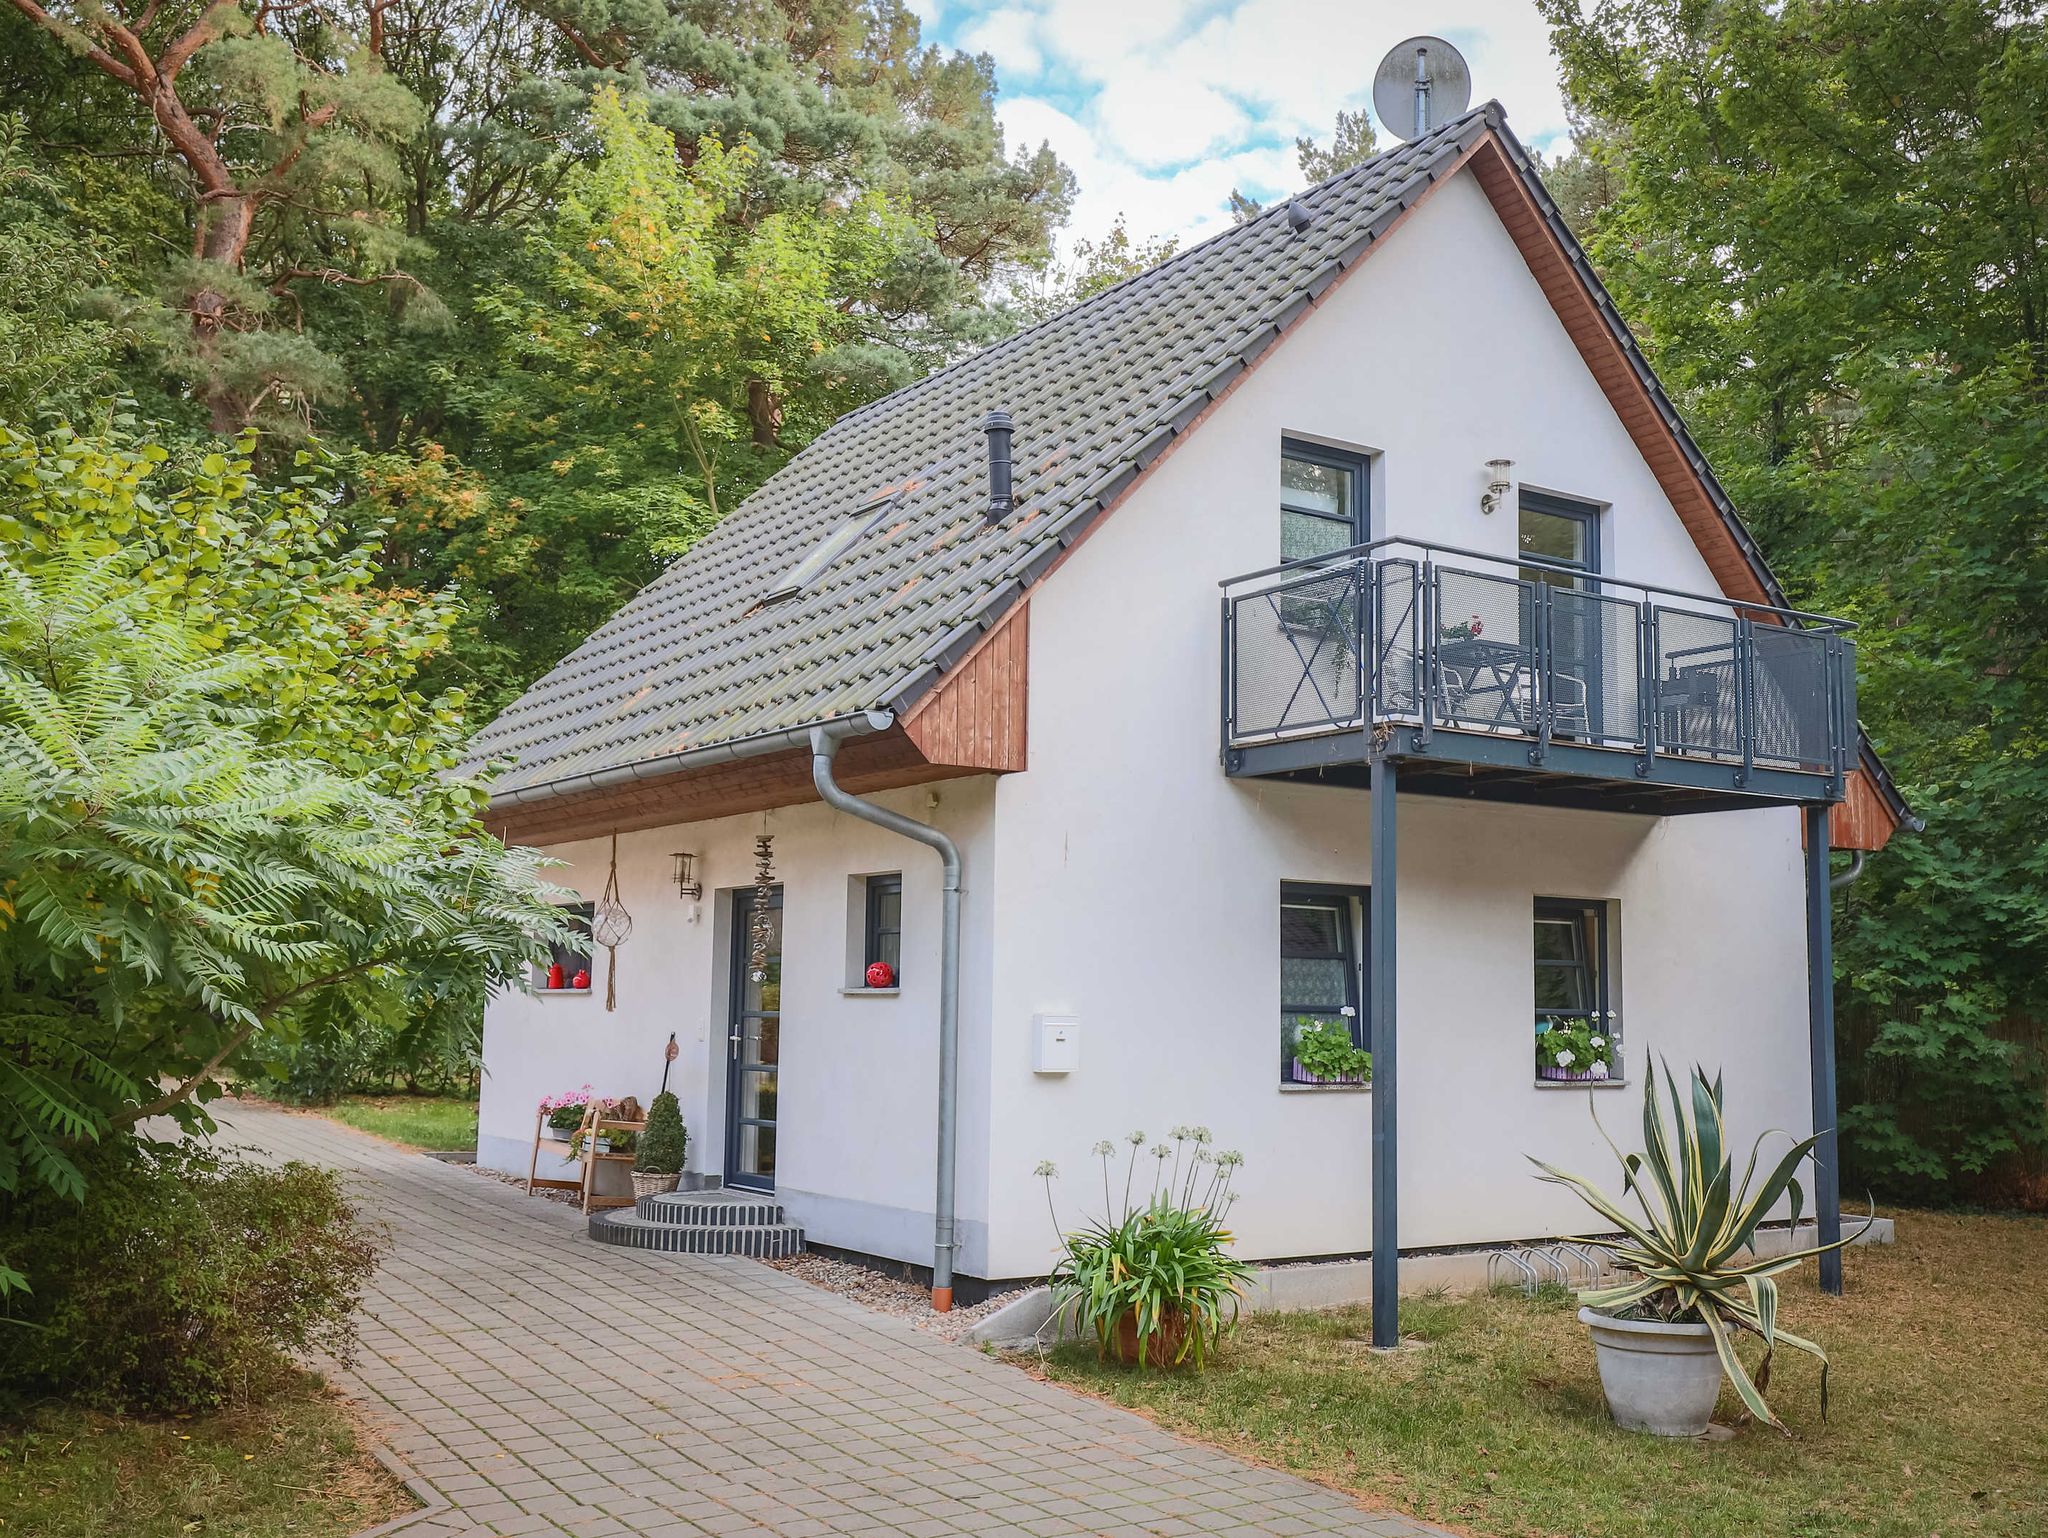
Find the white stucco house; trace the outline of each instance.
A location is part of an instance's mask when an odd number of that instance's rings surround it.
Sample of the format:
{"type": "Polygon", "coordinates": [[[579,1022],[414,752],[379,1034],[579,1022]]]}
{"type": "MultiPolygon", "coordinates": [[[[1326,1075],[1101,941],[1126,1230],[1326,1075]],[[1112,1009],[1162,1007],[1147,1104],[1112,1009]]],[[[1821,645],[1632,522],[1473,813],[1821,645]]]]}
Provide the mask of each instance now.
{"type": "MultiPolygon", "coordinates": [[[[1613,1045],[1590,1094],[1624,1128],[1652,1057],[1722,1069],[1739,1134],[1832,1125],[1827,848],[1874,850],[1910,815],[1856,725],[1851,627],[1791,610],[1494,105],[1472,112],[836,424],[483,732],[475,756],[493,764],[492,827],[565,861],[557,879],[595,901],[612,871],[632,922],[608,1011],[601,951],[590,988],[501,996],[487,1009],[479,1159],[525,1174],[540,1097],[569,1088],[650,1097],[671,1035],[697,1182],[750,1193],[815,1244],[930,1268],[940,1307],[956,1285],[1043,1275],[1055,1253],[1036,1164],[1061,1164],[1068,1213],[1086,1209],[1095,1142],[1199,1123],[1244,1156],[1232,1226],[1248,1259],[1372,1254],[1390,1300],[1396,1251],[1524,1240],[1584,1226],[1569,1194],[1531,1179],[1525,1153],[1591,1171],[1606,1168],[1583,1081],[1538,1076],[1536,1033],[1562,1018],[1591,1019],[1613,1045]],[[1293,1050],[1304,1021],[1327,1021],[1373,1052],[1372,1084],[1311,1082],[1293,1050]]],[[[663,1247],[662,1213],[593,1218],[598,1237],[663,1247]]]]}

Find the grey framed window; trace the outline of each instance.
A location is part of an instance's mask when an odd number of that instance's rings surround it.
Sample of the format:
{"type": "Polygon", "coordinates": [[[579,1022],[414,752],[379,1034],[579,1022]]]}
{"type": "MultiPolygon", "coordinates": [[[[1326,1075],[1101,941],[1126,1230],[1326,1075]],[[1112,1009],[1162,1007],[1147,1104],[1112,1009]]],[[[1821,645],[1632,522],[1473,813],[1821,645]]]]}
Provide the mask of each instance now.
{"type": "Polygon", "coordinates": [[[534,986],[543,989],[551,967],[558,964],[562,967],[565,978],[572,978],[579,971],[589,971],[591,952],[590,933],[595,904],[582,902],[561,905],[559,909],[572,932],[569,942],[550,942],[548,963],[536,965],[534,986]]]}
{"type": "Polygon", "coordinates": [[[1290,439],[1282,442],[1280,502],[1281,506],[1281,559],[1286,562],[1309,560],[1364,542],[1369,536],[1368,482],[1364,457],[1290,439]]]}
{"type": "Polygon", "coordinates": [[[1356,1046],[1366,1046],[1360,1007],[1363,985],[1361,952],[1358,943],[1369,893],[1361,888],[1286,882],[1281,888],[1280,911],[1281,1079],[1289,1079],[1292,1038],[1301,1021],[1341,1021],[1356,1046]]]}
{"type": "Polygon", "coordinates": [[[1589,1018],[1599,1030],[1611,1026],[1608,947],[1608,911],[1605,902],[1538,897],[1534,907],[1534,997],[1536,1022],[1567,1018],[1589,1018]]]}
{"type": "Polygon", "coordinates": [[[898,874],[869,876],[865,882],[864,966],[880,961],[888,964],[901,984],[902,877],[898,874]]]}
{"type": "MultiPolygon", "coordinates": [[[[1522,491],[1518,508],[1518,547],[1521,553],[1563,565],[1590,576],[1600,572],[1599,506],[1594,504],[1535,491],[1522,491]]],[[[1546,582],[1556,586],[1580,586],[1582,577],[1541,567],[1523,567],[1520,574],[1526,579],[1546,582]]]]}

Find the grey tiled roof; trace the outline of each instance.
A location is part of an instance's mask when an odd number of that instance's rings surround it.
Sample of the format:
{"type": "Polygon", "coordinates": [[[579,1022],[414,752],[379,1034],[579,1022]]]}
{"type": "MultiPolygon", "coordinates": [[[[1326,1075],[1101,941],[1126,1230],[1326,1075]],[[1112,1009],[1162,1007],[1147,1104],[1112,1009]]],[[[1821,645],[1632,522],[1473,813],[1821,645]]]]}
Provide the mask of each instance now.
{"type": "Polygon", "coordinates": [[[1315,216],[1297,232],[1283,204],[1004,342],[841,418],[514,703],[474,740],[472,762],[511,758],[492,786],[501,795],[873,709],[902,707],[928,688],[1151,460],[1493,122],[1500,110],[1491,103],[1335,177],[1299,199],[1315,216]],[[884,520],[805,593],[757,608],[773,580],[860,506],[891,486],[904,494],[884,520]],[[1014,414],[1017,511],[1000,528],[986,526],[984,413],[995,408],[1014,414]]]}
{"type": "MultiPolygon", "coordinates": [[[[1782,605],[1783,593],[1495,104],[1491,102],[1297,196],[1314,217],[1297,231],[1284,203],[1001,343],[841,418],[484,729],[472,743],[471,767],[511,760],[491,781],[494,795],[527,797],[551,786],[881,708],[902,709],[931,687],[1143,470],[1462,154],[1492,128],[1601,309],[1603,317],[1767,595],[1782,605]],[[891,489],[901,493],[881,523],[801,594],[761,605],[773,582],[851,514],[891,489]],[[986,525],[984,414],[998,408],[1015,417],[1016,512],[998,528],[986,525]]],[[[1912,815],[1865,737],[1859,757],[1898,817],[1912,815]]]]}

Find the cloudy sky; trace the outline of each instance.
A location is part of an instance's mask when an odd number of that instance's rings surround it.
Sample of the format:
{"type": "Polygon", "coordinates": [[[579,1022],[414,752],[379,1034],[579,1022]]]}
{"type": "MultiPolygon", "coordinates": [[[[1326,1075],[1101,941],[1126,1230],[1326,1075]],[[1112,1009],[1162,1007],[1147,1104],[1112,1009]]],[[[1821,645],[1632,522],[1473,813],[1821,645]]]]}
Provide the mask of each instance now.
{"type": "Polygon", "coordinates": [[[1368,104],[1374,67],[1392,45],[1415,34],[1436,34],[1455,44],[1472,67],[1474,102],[1498,97],[1523,140],[1547,152],[1565,133],[1565,117],[1545,30],[1530,0],[1011,0],[912,0],[932,41],[994,56],[1001,93],[997,106],[1011,147],[1048,141],[1079,178],[1080,193],[1067,239],[1100,234],[1122,212],[1134,237],[1174,236],[1186,243],[1228,223],[1227,200],[1233,185],[1262,201],[1300,186],[1293,140],[1308,133],[1327,143],[1336,111],[1368,104]]]}

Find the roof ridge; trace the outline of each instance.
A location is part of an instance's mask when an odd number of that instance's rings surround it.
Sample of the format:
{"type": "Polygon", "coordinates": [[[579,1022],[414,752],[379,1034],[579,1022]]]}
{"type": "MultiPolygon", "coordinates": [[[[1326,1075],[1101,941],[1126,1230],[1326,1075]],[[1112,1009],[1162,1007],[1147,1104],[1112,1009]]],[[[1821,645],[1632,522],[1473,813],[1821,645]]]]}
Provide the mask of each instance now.
{"type": "Polygon", "coordinates": [[[1288,204],[1367,173],[1405,155],[1433,156],[1474,120],[1484,118],[1494,127],[1501,126],[1501,107],[1494,99],[1428,130],[1422,137],[1400,142],[1309,187],[1288,195],[1251,219],[1223,228],[1162,260],[1056,312],[1020,328],[988,346],[964,356],[850,411],[836,420],[826,431],[858,420],[886,404],[917,392],[982,360],[996,356],[1040,332],[1092,308],[1105,307],[1109,299],[1135,283],[1153,278],[1193,259],[1216,244],[1234,239],[1244,239],[1270,220],[1284,218],[1288,204]]]}

